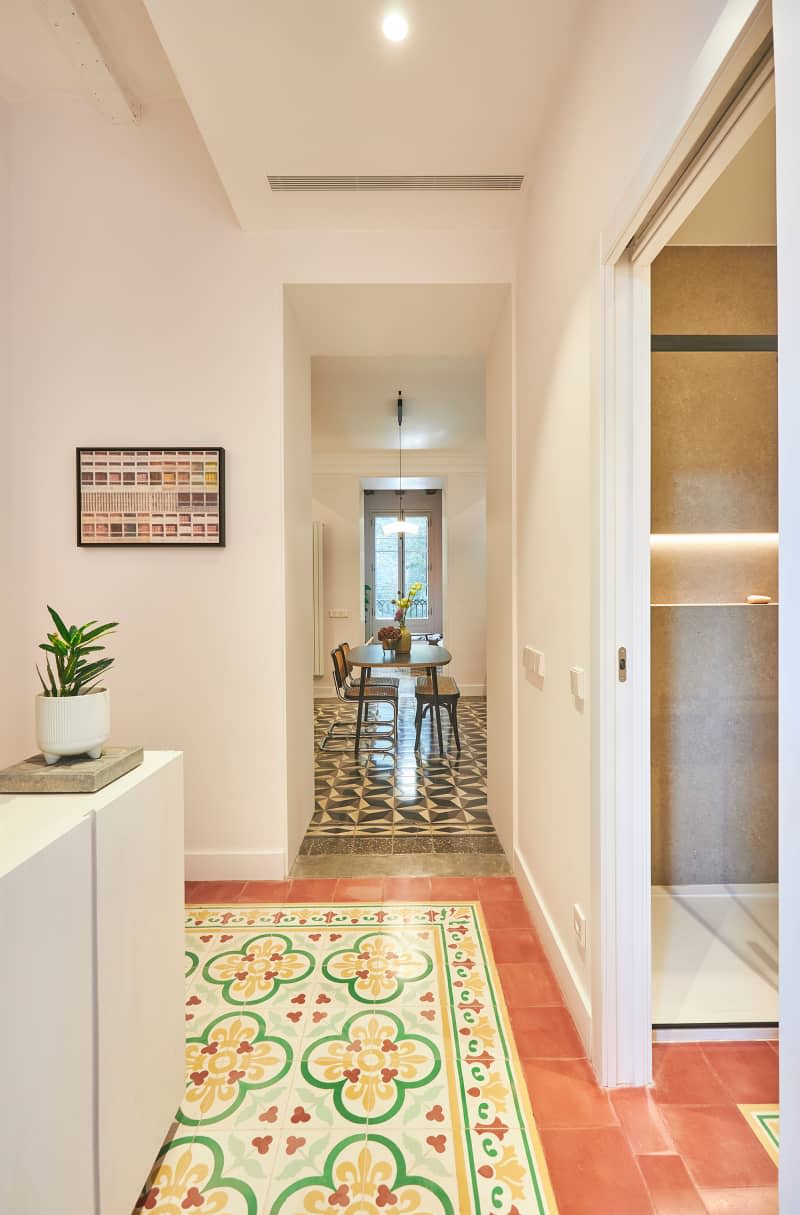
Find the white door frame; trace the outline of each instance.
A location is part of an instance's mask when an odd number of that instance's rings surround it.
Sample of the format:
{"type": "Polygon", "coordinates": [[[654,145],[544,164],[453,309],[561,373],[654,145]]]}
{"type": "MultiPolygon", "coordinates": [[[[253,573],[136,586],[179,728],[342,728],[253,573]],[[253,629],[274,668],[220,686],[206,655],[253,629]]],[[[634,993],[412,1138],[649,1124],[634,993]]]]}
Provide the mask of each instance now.
{"type": "Polygon", "coordinates": [[[603,338],[599,422],[595,437],[596,499],[599,523],[595,576],[597,580],[593,669],[596,692],[593,746],[595,772],[593,784],[593,921],[596,926],[592,968],[592,1054],[602,1085],[646,1085],[652,1078],[650,799],[650,264],[774,104],[770,64],[754,66],[754,58],[770,34],[769,4],[730,0],[700,57],[689,85],[661,135],[661,155],[653,149],[651,176],[632,188],[618,211],[623,218],[605,252],[603,271],[603,338]],[[619,679],[620,646],[626,650],[625,681],[619,679]],[[747,75],[747,96],[736,97],[747,75]]]}

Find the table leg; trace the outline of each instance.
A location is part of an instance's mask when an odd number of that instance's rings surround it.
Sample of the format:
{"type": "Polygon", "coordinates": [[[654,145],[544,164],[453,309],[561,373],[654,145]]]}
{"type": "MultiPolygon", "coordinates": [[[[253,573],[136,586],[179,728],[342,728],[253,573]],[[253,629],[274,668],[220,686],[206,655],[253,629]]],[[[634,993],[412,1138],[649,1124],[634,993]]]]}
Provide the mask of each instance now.
{"type": "Polygon", "coordinates": [[[433,710],[435,715],[440,755],[443,754],[443,739],[440,706],[437,667],[433,666],[429,669],[431,674],[433,695],[433,710]]]}
{"type": "Polygon", "coordinates": [[[359,688],[359,698],[357,712],[357,717],[355,741],[355,754],[357,758],[359,752],[362,721],[362,717],[365,701],[365,695],[366,683],[368,675],[368,668],[362,666],[361,670],[359,688]]]}

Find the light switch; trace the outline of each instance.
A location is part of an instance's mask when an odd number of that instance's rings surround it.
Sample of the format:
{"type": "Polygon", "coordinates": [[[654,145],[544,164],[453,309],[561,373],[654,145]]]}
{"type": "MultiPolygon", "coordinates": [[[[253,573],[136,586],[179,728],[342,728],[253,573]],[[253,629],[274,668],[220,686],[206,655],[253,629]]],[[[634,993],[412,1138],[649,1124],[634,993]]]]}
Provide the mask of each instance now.
{"type": "Polygon", "coordinates": [[[575,937],[578,945],[581,950],[585,950],[587,941],[587,926],[586,917],[579,905],[575,904],[573,908],[573,925],[575,937]]]}
{"type": "Polygon", "coordinates": [[[545,672],[545,657],[544,653],[530,646],[525,646],[523,652],[523,666],[528,673],[539,678],[544,678],[545,672]]]}
{"type": "Polygon", "coordinates": [[[571,667],[569,672],[570,676],[570,687],[571,693],[576,700],[583,701],[585,698],[585,673],[582,667],[571,667]]]}

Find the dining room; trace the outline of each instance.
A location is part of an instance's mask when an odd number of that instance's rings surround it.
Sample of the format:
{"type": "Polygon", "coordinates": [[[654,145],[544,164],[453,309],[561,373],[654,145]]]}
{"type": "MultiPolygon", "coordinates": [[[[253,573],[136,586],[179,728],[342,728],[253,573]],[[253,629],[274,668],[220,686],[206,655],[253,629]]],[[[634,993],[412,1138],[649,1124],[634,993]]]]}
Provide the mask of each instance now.
{"type": "Polygon", "coordinates": [[[486,618],[486,512],[485,371],[483,357],[424,355],[415,357],[320,357],[311,359],[311,415],[315,549],[314,808],[295,865],[296,872],[312,876],[376,865],[389,872],[508,873],[507,858],[489,813],[487,783],[486,618]]]}

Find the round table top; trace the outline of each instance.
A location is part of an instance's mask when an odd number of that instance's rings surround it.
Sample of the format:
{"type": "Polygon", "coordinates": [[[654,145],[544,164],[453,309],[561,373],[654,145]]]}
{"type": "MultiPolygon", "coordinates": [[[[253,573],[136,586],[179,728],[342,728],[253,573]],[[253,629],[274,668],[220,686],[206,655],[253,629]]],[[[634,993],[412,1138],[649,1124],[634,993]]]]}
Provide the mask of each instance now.
{"type": "Polygon", "coordinates": [[[347,658],[354,667],[394,667],[399,668],[440,666],[448,664],[451,660],[451,654],[442,646],[426,643],[412,643],[410,653],[398,653],[394,651],[385,651],[381,644],[371,644],[352,647],[347,658]]]}

